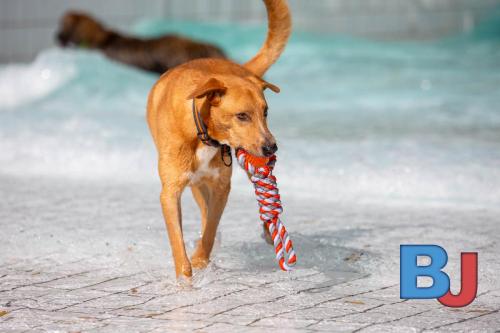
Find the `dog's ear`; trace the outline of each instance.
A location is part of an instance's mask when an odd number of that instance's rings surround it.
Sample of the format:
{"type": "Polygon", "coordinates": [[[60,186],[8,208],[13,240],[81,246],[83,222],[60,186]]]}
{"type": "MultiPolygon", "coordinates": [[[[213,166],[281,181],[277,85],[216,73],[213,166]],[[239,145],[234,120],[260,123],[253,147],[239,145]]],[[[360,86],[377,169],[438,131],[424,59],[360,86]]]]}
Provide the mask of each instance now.
{"type": "Polygon", "coordinates": [[[257,78],[261,85],[262,85],[262,89],[264,90],[268,88],[273,91],[273,92],[278,93],[280,92],[280,88],[275,85],[270,83],[266,81],[261,78],[257,78]]]}
{"type": "Polygon", "coordinates": [[[270,83],[266,81],[264,81],[264,85],[263,89],[269,88],[271,90],[276,93],[279,93],[280,92],[280,88],[275,85],[270,83]]]}
{"type": "Polygon", "coordinates": [[[200,98],[206,96],[212,105],[216,105],[220,103],[220,97],[225,93],[227,89],[223,83],[215,78],[211,78],[203,84],[199,85],[188,97],[187,99],[200,98]]]}

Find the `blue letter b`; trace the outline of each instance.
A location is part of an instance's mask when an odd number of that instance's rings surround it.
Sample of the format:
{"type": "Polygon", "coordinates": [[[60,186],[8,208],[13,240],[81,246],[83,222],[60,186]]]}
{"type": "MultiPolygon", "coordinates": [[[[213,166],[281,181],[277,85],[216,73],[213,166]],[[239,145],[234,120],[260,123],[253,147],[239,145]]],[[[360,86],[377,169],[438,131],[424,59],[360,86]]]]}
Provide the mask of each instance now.
{"type": "Polygon", "coordinates": [[[446,251],[442,247],[435,245],[400,245],[400,299],[429,299],[438,298],[446,294],[449,289],[450,283],[449,276],[440,270],[446,265],[448,259],[446,251]],[[433,285],[429,287],[417,287],[417,276],[425,276],[433,279],[433,285]],[[417,256],[426,256],[430,257],[431,261],[430,265],[426,266],[417,266],[417,256]]]}

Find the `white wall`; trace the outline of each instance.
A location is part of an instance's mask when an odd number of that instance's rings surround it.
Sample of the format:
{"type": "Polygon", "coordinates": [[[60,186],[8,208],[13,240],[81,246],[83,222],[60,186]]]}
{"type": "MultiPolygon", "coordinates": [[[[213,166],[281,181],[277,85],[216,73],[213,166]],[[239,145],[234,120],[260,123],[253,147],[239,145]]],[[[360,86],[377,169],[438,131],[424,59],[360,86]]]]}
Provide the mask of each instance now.
{"type": "Polygon", "coordinates": [[[81,9],[91,13],[104,20],[110,25],[124,29],[139,18],[158,15],[164,11],[165,0],[149,0],[145,1],[135,0],[0,0],[0,62],[23,61],[31,60],[38,51],[54,44],[54,36],[59,19],[64,12],[70,9],[81,9]]]}
{"type": "MultiPolygon", "coordinates": [[[[265,20],[265,11],[261,1],[254,0],[23,0],[0,0],[0,62],[30,61],[40,49],[53,45],[53,37],[59,17],[68,9],[83,9],[104,20],[108,25],[124,29],[139,18],[159,16],[170,18],[209,21],[244,21],[261,22],[265,20]]],[[[335,33],[382,39],[424,39],[433,38],[469,29],[494,9],[500,6],[500,0],[289,0],[292,8],[295,26],[302,29],[335,33]]]]}

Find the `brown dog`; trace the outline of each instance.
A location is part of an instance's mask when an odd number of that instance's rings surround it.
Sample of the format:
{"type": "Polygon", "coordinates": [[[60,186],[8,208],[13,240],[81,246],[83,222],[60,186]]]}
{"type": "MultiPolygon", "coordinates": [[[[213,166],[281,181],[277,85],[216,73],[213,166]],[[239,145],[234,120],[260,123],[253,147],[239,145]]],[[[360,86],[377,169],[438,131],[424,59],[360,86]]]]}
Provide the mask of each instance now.
{"type": "Polygon", "coordinates": [[[151,39],[142,39],[122,35],[117,32],[109,30],[100,23],[88,15],[77,12],[67,12],[60,21],[60,28],[57,34],[57,39],[62,46],[72,45],[100,50],[108,57],[114,60],[146,70],[162,74],[169,69],[194,59],[203,58],[225,58],[224,52],[216,46],[195,41],[175,35],[168,35],[151,39]]]}
{"type": "Polygon", "coordinates": [[[147,114],[148,123],[159,154],[159,173],[162,183],[161,202],[174,259],[177,277],[192,277],[192,267],[203,268],[207,266],[219,221],[223,212],[230,189],[231,168],[225,148],[229,146],[235,149],[242,148],[254,155],[271,156],[277,149],[276,143],[266,124],[267,106],[263,91],[267,88],[279,93],[278,87],[264,81],[261,77],[282,53],[291,31],[291,20],[286,0],[264,0],[268,13],[268,33],[266,41],[256,56],[242,66],[228,60],[218,59],[198,59],[179,66],[164,74],[155,85],[149,95],[147,114]],[[189,262],[183,241],[180,199],[183,191],[188,184],[201,211],[202,219],[202,236],[189,262]]]}

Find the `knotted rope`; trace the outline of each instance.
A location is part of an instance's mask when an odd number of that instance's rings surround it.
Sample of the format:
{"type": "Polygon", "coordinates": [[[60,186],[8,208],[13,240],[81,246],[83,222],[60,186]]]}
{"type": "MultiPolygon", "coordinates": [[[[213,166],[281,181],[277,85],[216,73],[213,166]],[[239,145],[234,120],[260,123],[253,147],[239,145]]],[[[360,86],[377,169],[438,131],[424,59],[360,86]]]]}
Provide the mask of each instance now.
{"type": "Polygon", "coordinates": [[[267,228],[272,238],[277,260],[281,269],[285,271],[290,271],[295,264],[297,259],[292,244],[285,227],[279,217],[283,210],[281,204],[279,192],[277,185],[276,178],[272,173],[276,160],[276,156],[274,155],[268,158],[254,156],[242,149],[238,149],[236,153],[238,162],[242,168],[248,172],[251,176],[250,181],[254,184],[255,192],[260,209],[259,210],[261,220],[267,228]]]}

